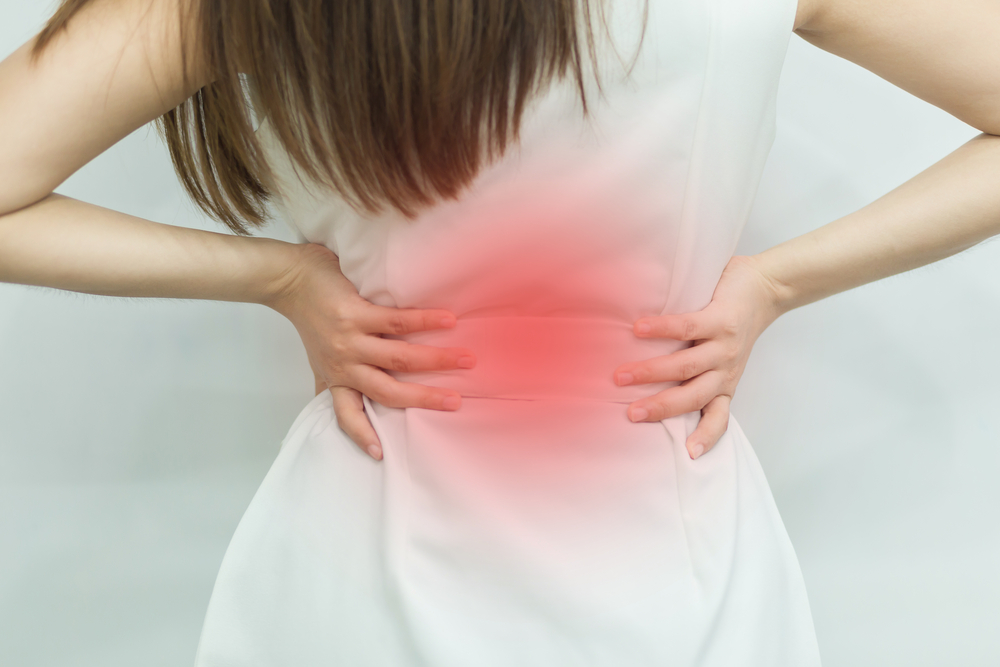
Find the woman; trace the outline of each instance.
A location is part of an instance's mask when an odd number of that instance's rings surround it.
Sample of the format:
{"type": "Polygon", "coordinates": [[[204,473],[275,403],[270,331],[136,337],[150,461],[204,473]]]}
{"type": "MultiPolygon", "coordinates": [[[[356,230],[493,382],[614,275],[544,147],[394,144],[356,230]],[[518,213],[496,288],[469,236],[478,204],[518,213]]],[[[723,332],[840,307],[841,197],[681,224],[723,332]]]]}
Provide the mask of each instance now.
{"type": "MultiPolygon", "coordinates": [[[[53,33],[34,66],[27,45],[0,69],[0,130],[5,142],[0,210],[0,279],[96,293],[260,301],[295,322],[322,383],[335,387],[336,416],[325,391],[302,412],[233,540],[213,596],[199,655],[199,664],[816,664],[818,660],[799,570],[751,450],[727,408],[753,341],[782,312],[824,296],[946,256],[995,233],[997,145],[984,135],[871,207],[760,255],[729,261],[769,144],[774,89],[790,27],[829,50],[852,59],[989,133],[1000,127],[997,66],[987,49],[998,11],[971,3],[960,11],[929,1],[906,17],[879,3],[763,3],[650,1],[647,15],[610,11],[610,42],[593,33],[604,96],[591,97],[585,117],[576,86],[587,88],[586,30],[566,32],[568,4],[540,17],[513,13],[509,37],[463,61],[462,38],[501,23],[446,16],[442,25],[455,28],[441,63],[419,62],[420,85],[398,87],[390,49],[359,48],[351,36],[412,46],[415,60],[425,42],[391,41],[386,26],[420,26],[419,16],[351,12],[352,2],[336,6],[336,23],[306,12],[270,22],[279,26],[333,26],[332,76],[362,102],[370,120],[326,97],[321,111],[357,123],[323,135],[337,150],[296,135],[274,87],[298,72],[307,92],[324,81],[321,41],[265,41],[268,16],[247,4],[239,17],[207,4],[182,23],[175,3],[95,2],[67,5],[68,31],[53,33]],[[168,228],[49,195],[60,180],[129,131],[173,109],[212,80],[216,86],[200,96],[206,150],[186,132],[190,118],[174,112],[166,121],[181,174],[200,202],[230,224],[258,219],[263,191],[277,192],[286,217],[313,244],[298,246],[168,228]],[[439,89],[485,93],[476,83],[529,53],[567,75],[527,101],[517,152],[489,142],[497,159],[480,164],[463,149],[474,127],[439,89]],[[257,153],[226,104],[238,71],[251,72],[265,118],[257,153]],[[385,450],[381,464],[347,448],[338,423],[362,445],[385,450]],[[455,313],[366,307],[350,287],[383,306],[447,307],[455,313]],[[270,68],[311,54],[310,68],[270,68]],[[349,59],[360,51],[374,58],[368,69],[349,59]],[[538,24],[549,41],[525,39],[538,24]],[[357,78],[374,69],[384,76],[374,83],[357,78]],[[372,337],[391,334],[428,348],[372,337]],[[374,370],[389,367],[404,384],[374,370]]],[[[488,136],[504,138],[506,126],[497,120],[488,136]]],[[[502,110],[488,120],[518,117],[502,110]]]]}

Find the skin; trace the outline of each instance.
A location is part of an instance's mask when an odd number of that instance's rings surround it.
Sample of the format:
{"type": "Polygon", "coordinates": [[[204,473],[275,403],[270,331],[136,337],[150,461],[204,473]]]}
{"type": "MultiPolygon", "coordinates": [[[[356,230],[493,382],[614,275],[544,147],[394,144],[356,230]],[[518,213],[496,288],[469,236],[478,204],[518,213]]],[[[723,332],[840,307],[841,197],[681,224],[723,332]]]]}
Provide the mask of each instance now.
{"type": "Polygon", "coordinates": [[[859,64],[922,99],[937,106],[984,132],[936,164],[861,210],[751,257],[734,257],[726,267],[709,306],[697,313],[643,319],[635,323],[635,334],[696,341],[693,347],[665,357],[620,367],[615,374],[619,384],[682,379],[684,384],[628,406],[633,421],[650,421],[700,409],[703,417],[685,445],[694,459],[713,446],[727,429],[730,402],[756,339],[775,319],[785,312],[857,286],[928,264],[964,250],[1000,232],[1000,135],[1000,55],[994,38],[1000,28],[1000,4],[990,0],[799,0],[794,32],[814,45],[859,64]]]}
{"type": "MultiPolygon", "coordinates": [[[[159,224],[52,194],[68,176],[125,136],[176,106],[210,80],[197,59],[190,59],[186,85],[178,36],[186,28],[178,19],[175,0],[98,0],[80,14],[35,64],[29,59],[30,42],[0,63],[0,253],[0,280],[103,295],[209,299],[261,303],[285,315],[300,333],[316,376],[317,392],[330,387],[340,426],[360,446],[381,459],[379,441],[362,409],[362,393],[387,406],[455,410],[462,401],[456,392],[400,383],[381,370],[455,369],[475,364],[471,350],[426,348],[378,337],[454,325],[454,317],[445,311],[384,309],[364,301],[342,275],[336,255],[321,246],[238,237],[159,224]]],[[[686,444],[693,459],[710,449],[727,429],[729,404],[756,338],[781,314],[833,294],[944,258],[1000,232],[1000,97],[1000,54],[993,37],[1000,32],[1000,3],[987,0],[801,0],[795,20],[795,32],[819,47],[849,59],[984,132],[910,181],[857,212],[752,257],[734,257],[725,270],[709,306],[697,313],[646,318],[635,323],[635,335],[692,340],[691,349],[615,369],[618,384],[681,380],[682,384],[628,406],[633,421],[654,421],[700,409],[703,419],[686,444]]]]}

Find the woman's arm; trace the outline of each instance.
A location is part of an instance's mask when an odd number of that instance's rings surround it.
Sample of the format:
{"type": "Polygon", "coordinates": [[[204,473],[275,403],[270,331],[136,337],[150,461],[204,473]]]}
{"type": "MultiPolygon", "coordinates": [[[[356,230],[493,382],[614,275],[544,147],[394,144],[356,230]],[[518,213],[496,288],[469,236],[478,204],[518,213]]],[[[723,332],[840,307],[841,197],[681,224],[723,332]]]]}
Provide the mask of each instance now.
{"type": "Polygon", "coordinates": [[[55,188],[75,171],[128,134],[175,107],[209,81],[195,60],[189,68],[187,86],[182,69],[179,4],[166,0],[94,0],[71,21],[66,32],[58,34],[35,61],[28,43],[0,63],[0,240],[0,280],[106,295],[173,297],[265,302],[278,290],[295,252],[293,246],[265,239],[249,239],[158,224],[51,194],[55,188]]]}
{"type": "Polygon", "coordinates": [[[782,312],[866,283],[930,263],[965,249],[1000,232],[1000,136],[1000,105],[1000,3],[984,0],[803,0],[797,33],[822,48],[861,65],[984,132],[929,169],[863,209],[812,232],[768,250],[755,258],[759,268],[774,286],[777,307],[782,312]]]}
{"type": "Polygon", "coordinates": [[[650,421],[697,410],[704,416],[686,444],[693,459],[712,447],[727,428],[729,404],[756,338],[782,313],[833,294],[939,260],[1000,233],[1000,136],[1000,98],[1000,53],[995,36],[1000,34],[1000,3],[979,0],[800,0],[795,32],[816,45],[860,65],[985,132],[921,174],[857,212],[752,257],[735,257],[727,267],[708,307],[697,313],[644,319],[635,323],[636,334],[695,341],[695,346],[668,356],[618,368],[619,384],[682,380],[684,384],[630,405],[630,416],[637,421],[650,421]]]}
{"type": "Polygon", "coordinates": [[[1000,232],[1000,137],[983,133],[922,173],[871,204],[848,216],[772,248],[752,258],[757,269],[771,286],[775,310],[781,313],[857,286],[928,264],[968,248],[1000,232]]]}
{"type": "Polygon", "coordinates": [[[180,104],[210,80],[191,41],[188,58],[183,58],[181,34],[196,35],[191,26],[182,26],[179,0],[92,0],[34,61],[29,42],[0,64],[0,280],[103,295],[186,298],[252,302],[268,305],[292,320],[302,338],[310,360],[329,386],[338,388],[336,407],[345,429],[363,448],[377,447],[378,441],[348,387],[390,406],[456,410],[461,401],[456,392],[397,382],[380,368],[451,369],[471,354],[464,350],[438,350],[380,338],[379,333],[396,333],[451,326],[455,318],[443,311],[398,310],[374,306],[361,298],[342,274],[336,256],[322,246],[289,244],[269,239],[239,237],[160,224],[52,194],[55,188],[74,172],[122,138],[180,104]]]}
{"type": "Polygon", "coordinates": [[[275,306],[291,286],[292,270],[301,258],[301,246],[263,238],[246,238],[156,223],[50,193],[39,202],[0,217],[0,282],[28,284],[101,295],[201,299],[260,303],[275,306]]]}

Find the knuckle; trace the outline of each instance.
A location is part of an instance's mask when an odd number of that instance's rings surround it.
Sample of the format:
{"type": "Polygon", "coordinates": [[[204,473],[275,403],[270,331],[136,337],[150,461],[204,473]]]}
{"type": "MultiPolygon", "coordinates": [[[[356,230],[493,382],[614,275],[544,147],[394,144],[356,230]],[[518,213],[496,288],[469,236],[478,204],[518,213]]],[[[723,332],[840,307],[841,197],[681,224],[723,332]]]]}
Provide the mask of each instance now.
{"type": "Polygon", "coordinates": [[[337,359],[344,359],[349,357],[351,350],[350,345],[343,339],[337,338],[330,342],[330,354],[337,359]]]}
{"type": "Polygon", "coordinates": [[[671,397],[661,400],[658,409],[658,419],[665,419],[673,417],[683,413],[685,411],[680,408],[676,400],[672,400],[671,397]]]}
{"type": "Polygon", "coordinates": [[[398,353],[390,356],[388,362],[389,364],[389,368],[399,372],[409,372],[413,366],[406,357],[398,353]]]}
{"type": "Polygon", "coordinates": [[[651,410],[652,417],[657,421],[666,419],[674,416],[678,414],[674,403],[668,398],[656,402],[651,410]]]}
{"type": "Polygon", "coordinates": [[[401,312],[393,312],[390,316],[387,324],[391,333],[397,335],[401,335],[408,332],[408,328],[406,319],[401,312]]]}
{"type": "Polygon", "coordinates": [[[693,318],[685,317],[680,322],[680,326],[684,340],[694,340],[697,335],[698,330],[697,323],[693,318]]]}
{"type": "Polygon", "coordinates": [[[642,407],[647,413],[647,417],[643,420],[648,422],[657,421],[664,418],[665,411],[660,401],[654,400],[641,405],[642,407]]]}
{"type": "Polygon", "coordinates": [[[698,374],[697,371],[698,370],[696,362],[693,360],[689,359],[682,362],[679,369],[681,378],[685,380],[693,377],[698,374]]]}
{"type": "Polygon", "coordinates": [[[713,427],[708,433],[706,433],[702,441],[706,452],[707,451],[716,445],[724,434],[726,429],[724,428],[717,428],[713,427]]]}
{"type": "Polygon", "coordinates": [[[667,418],[671,416],[670,404],[671,405],[669,396],[657,396],[644,406],[649,413],[649,419],[658,421],[667,418]]]}
{"type": "Polygon", "coordinates": [[[734,315],[728,315],[721,321],[721,329],[724,334],[731,337],[737,335],[740,330],[740,319],[734,315]]]}
{"type": "Polygon", "coordinates": [[[328,384],[335,384],[344,382],[347,378],[348,374],[344,366],[336,363],[331,363],[327,365],[325,373],[325,379],[328,384]]]}
{"type": "Polygon", "coordinates": [[[356,316],[355,310],[351,304],[347,302],[342,302],[332,306],[330,311],[338,326],[346,328],[352,325],[356,316]]]}
{"type": "Polygon", "coordinates": [[[361,434],[354,420],[346,418],[340,421],[338,417],[338,424],[343,431],[355,442],[357,443],[361,434]]]}

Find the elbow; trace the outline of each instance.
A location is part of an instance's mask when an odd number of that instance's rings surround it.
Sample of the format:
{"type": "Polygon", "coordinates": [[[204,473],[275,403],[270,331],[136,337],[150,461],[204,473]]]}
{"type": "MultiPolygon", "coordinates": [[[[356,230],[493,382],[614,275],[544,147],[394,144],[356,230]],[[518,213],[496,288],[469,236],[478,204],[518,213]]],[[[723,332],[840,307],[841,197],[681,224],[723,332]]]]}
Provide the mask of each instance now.
{"type": "Polygon", "coordinates": [[[996,116],[979,122],[970,122],[969,124],[984,134],[992,136],[1000,136],[1000,116],[996,116]]]}
{"type": "Polygon", "coordinates": [[[10,179],[4,180],[0,175],[0,183],[4,183],[6,187],[0,189],[0,218],[17,212],[56,196],[51,188],[43,187],[23,187],[19,186],[16,179],[10,179]]]}
{"type": "Polygon", "coordinates": [[[992,95],[987,95],[975,102],[961,119],[976,129],[988,135],[1000,136],[1000,93],[992,95]]]}

